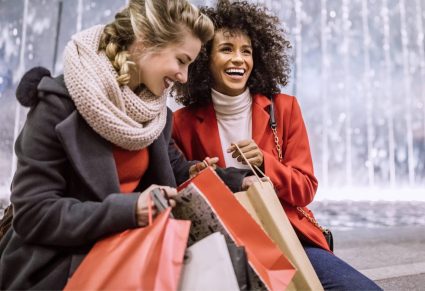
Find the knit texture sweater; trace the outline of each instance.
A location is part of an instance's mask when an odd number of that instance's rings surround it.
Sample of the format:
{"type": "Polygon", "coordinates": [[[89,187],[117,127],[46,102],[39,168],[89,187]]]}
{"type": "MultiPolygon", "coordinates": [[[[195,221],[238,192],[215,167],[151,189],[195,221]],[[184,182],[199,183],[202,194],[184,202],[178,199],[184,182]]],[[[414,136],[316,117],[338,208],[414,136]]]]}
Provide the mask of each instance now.
{"type": "Polygon", "coordinates": [[[233,158],[231,153],[227,153],[227,148],[233,143],[235,143],[252,138],[252,99],[248,87],[243,93],[237,96],[229,96],[212,89],[212,101],[218,123],[219,135],[226,167],[234,167],[242,169],[249,169],[248,165],[244,165],[233,158]]]}

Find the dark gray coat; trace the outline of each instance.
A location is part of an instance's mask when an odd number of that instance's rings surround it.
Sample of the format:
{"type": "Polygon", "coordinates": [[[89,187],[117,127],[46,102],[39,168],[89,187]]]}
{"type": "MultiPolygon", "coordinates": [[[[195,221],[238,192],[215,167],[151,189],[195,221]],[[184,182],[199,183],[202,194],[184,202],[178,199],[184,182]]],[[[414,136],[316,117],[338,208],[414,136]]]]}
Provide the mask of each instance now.
{"type": "MultiPolygon", "coordinates": [[[[15,149],[18,159],[18,167],[13,180],[11,200],[14,207],[13,229],[9,231],[0,244],[0,289],[62,289],[73,272],[96,240],[108,235],[137,227],[135,211],[139,192],[126,195],[120,194],[118,177],[111,144],[94,132],[77,112],[61,77],[57,78],[44,77],[38,86],[39,98],[38,103],[29,111],[25,125],[16,142],[15,149]]],[[[148,169],[136,191],[141,191],[151,184],[174,186],[188,178],[188,169],[190,165],[175,146],[171,138],[172,113],[168,111],[166,128],[149,148],[150,161],[148,169]]]]}

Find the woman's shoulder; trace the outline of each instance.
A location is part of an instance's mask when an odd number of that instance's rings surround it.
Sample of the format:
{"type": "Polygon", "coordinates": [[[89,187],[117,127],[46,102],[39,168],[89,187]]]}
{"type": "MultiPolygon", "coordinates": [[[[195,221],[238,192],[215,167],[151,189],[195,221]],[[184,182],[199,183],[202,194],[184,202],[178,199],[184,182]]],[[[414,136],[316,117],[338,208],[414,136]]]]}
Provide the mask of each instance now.
{"type": "Polygon", "coordinates": [[[206,111],[208,111],[210,105],[208,104],[206,105],[191,105],[181,108],[177,110],[173,113],[175,122],[179,123],[180,122],[189,122],[200,116],[202,117],[206,111]]]}
{"type": "Polygon", "coordinates": [[[278,103],[289,104],[293,104],[291,103],[296,102],[296,97],[294,96],[283,93],[280,93],[273,95],[273,98],[274,102],[278,103]]]}
{"type": "Polygon", "coordinates": [[[58,105],[67,111],[72,112],[75,108],[74,104],[70,97],[64,81],[63,75],[53,78],[48,70],[42,67],[35,67],[24,74],[16,89],[16,94],[17,100],[22,106],[32,108],[36,107],[41,100],[50,103],[58,105]]]}
{"type": "MultiPolygon", "coordinates": [[[[296,97],[294,96],[283,93],[279,93],[277,94],[273,94],[273,102],[276,107],[287,107],[291,108],[295,102],[297,104],[296,97]]],[[[270,97],[267,96],[263,94],[255,94],[254,96],[256,104],[257,103],[262,104],[267,107],[270,103],[270,97]]]]}

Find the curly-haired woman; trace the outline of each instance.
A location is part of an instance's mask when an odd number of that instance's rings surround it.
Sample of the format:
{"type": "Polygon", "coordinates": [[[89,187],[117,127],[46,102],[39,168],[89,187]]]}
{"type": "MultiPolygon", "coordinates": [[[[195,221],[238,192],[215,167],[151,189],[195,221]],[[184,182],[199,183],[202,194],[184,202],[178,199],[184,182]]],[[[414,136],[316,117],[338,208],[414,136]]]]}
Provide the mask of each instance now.
{"type": "Polygon", "coordinates": [[[133,228],[145,226],[148,220],[148,196],[153,189],[159,187],[172,203],[176,193],[175,186],[188,178],[190,173],[201,169],[186,161],[171,139],[171,111],[166,108],[166,96],[174,82],[186,83],[189,64],[196,58],[203,43],[212,38],[215,29],[211,20],[185,0],[130,0],[128,6],[116,14],[115,21],[105,26],[99,25],[76,34],[68,44],[64,54],[64,75],[53,79],[45,69],[33,69],[24,76],[17,90],[18,97],[22,103],[31,107],[25,125],[16,142],[17,168],[12,185],[11,201],[14,209],[13,227],[8,230],[0,245],[0,290],[20,290],[35,289],[56,290],[63,289],[67,281],[93,244],[103,237],[133,228]]]}
{"type": "MultiPolygon", "coordinates": [[[[190,67],[188,85],[180,88],[180,102],[187,106],[174,113],[173,137],[188,159],[201,159],[205,156],[219,156],[218,166],[247,169],[235,145],[236,143],[252,165],[258,166],[271,179],[287,215],[298,235],[313,266],[322,284],[325,289],[358,290],[367,290],[380,289],[377,285],[337,257],[331,252],[321,230],[309,221],[303,213],[313,216],[306,206],[313,200],[318,184],[313,172],[313,167],[307,133],[296,97],[279,94],[280,87],[287,84],[290,71],[289,43],[283,30],[278,28],[278,19],[270,15],[267,10],[257,5],[241,2],[219,1],[216,8],[202,8],[203,12],[211,18],[215,24],[216,30],[214,38],[205,45],[197,59],[190,67]],[[275,134],[270,126],[271,113],[277,124],[275,134]],[[275,112],[270,112],[269,107],[273,101],[275,112]]],[[[252,177],[246,177],[240,187],[245,188],[252,183],[252,177]]]]}

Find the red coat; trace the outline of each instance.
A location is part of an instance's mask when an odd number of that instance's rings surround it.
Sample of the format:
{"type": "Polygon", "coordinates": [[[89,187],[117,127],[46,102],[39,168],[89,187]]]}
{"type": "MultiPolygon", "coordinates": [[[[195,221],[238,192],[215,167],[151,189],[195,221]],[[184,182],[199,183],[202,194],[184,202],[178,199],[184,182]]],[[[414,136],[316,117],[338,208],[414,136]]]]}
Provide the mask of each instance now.
{"type": "MultiPolygon", "coordinates": [[[[324,249],[329,250],[327,243],[321,231],[296,210],[296,206],[301,206],[311,215],[313,214],[305,206],[312,202],[318,186],[317,180],[314,175],[313,167],[308,138],[300,108],[295,97],[279,94],[274,97],[275,113],[277,125],[277,131],[282,149],[283,161],[279,162],[273,134],[270,128],[268,107],[271,103],[269,99],[261,94],[253,96],[252,115],[252,138],[262,150],[264,157],[264,164],[265,174],[271,178],[277,193],[288,217],[300,237],[324,249]]],[[[218,166],[225,167],[222,149],[220,141],[217,122],[213,105],[199,107],[191,106],[180,109],[174,113],[173,134],[176,143],[189,160],[203,160],[206,156],[219,158],[218,166]]]]}

